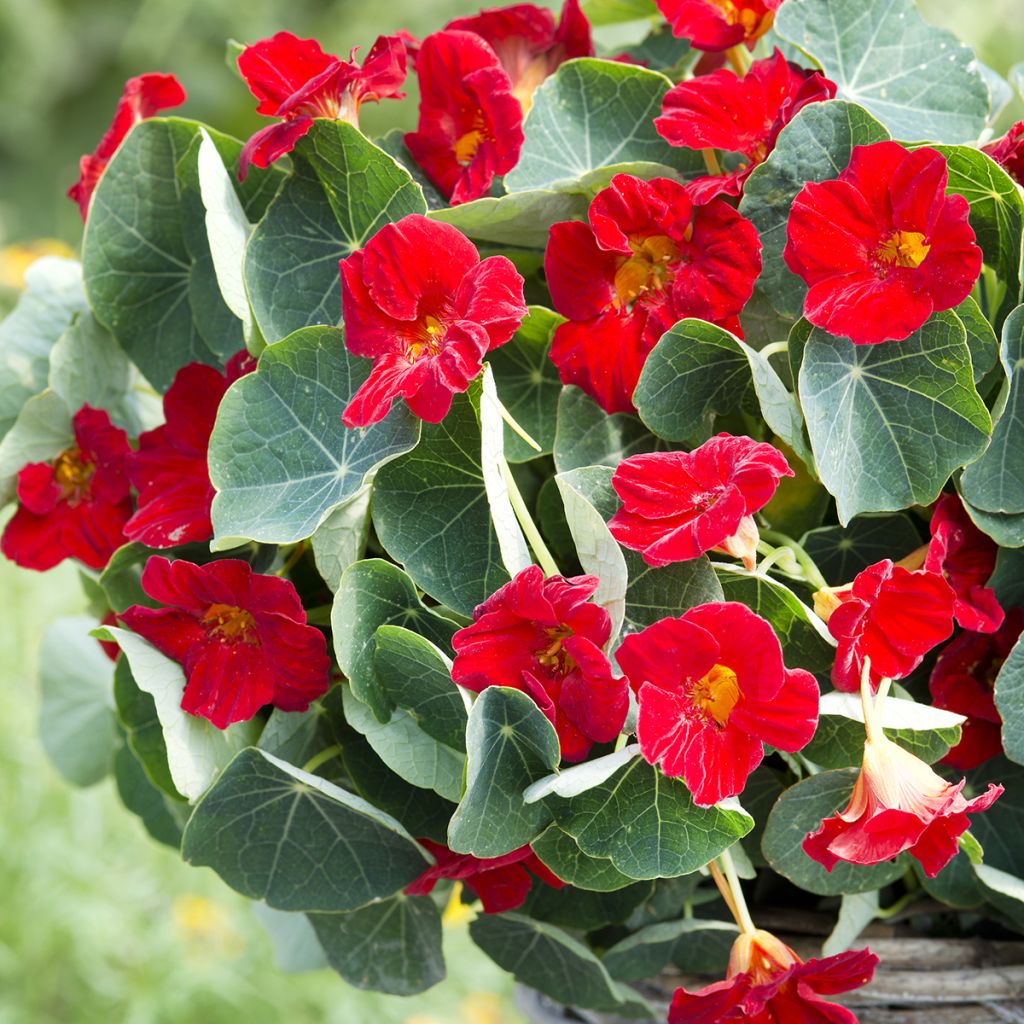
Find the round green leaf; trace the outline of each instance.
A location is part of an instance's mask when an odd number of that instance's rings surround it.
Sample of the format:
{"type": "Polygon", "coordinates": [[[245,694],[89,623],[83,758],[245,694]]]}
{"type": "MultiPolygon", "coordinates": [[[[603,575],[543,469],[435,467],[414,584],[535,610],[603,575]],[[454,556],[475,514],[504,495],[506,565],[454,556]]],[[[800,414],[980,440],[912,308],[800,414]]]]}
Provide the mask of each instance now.
{"type": "Polygon", "coordinates": [[[775,22],[775,32],[811,56],[838,87],[838,97],[863,105],[899,139],[954,143],[975,141],[983,130],[989,109],[989,91],[977,67],[974,53],[950,32],[924,22],[911,0],[864,0],[858,3],[837,3],[832,0],[790,0],[779,9],[775,22]]]}
{"type": "Polygon", "coordinates": [[[570,798],[548,797],[546,801],[559,828],[575,839],[581,850],[590,857],[609,859],[617,870],[635,879],[670,877],[695,871],[751,830],[754,821],[738,805],[697,808],[682,780],[668,778],[639,757],[615,773],[607,782],[570,798]]]}
{"type": "Polygon", "coordinates": [[[254,747],[241,751],[197,805],[184,833],[182,857],[191,864],[212,867],[228,885],[252,899],[263,899],[270,906],[280,910],[335,912],[352,910],[400,891],[428,867],[425,853],[397,821],[356,796],[315,775],[311,775],[254,747]]]}
{"type": "Polygon", "coordinates": [[[587,466],[605,465],[614,467],[625,458],[635,454],[653,451],[659,447],[659,441],[636,416],[622,413],[608,415],[587,395],[576,386],[565,386],[558,397],[557,422],[553,452],[556,468],[561,473],[587,466]]]}
{"type": "Polygon", "coordinates": [[[440,915],[431,898],[398,894],[391,899],[342,914],[310,914],[309,918],[329,964],[344,980],[356,987],[399,996],[409,996],[428,989],[445,978],[440,915]]]}
{"type": "Polygon", "coordinates": [[[477,414],[469,395],[456,396],[448,416],[439,424],[423,424],[421,443],[412,451],[381,468],[376,477],[372,508],[373,521],[381,544],[423,590],[442,603],[465,615],[511,577],[503,565],[488,505],[481,462],[481,438],[477,414]]]}
{"type": "Polygon", "coordinates": [[[484,690],[473,704],[466,733],[468,764],[465,793],[449,825],[448,845],[452,850],[485,859],[501,856],[517,849],[537,837],[550,820],[550,813],[543,803],[526,804],[522,796],[528,787],[557,768],[560,758],[559,742],[554,728],[533,700],[524,693],[507,687],[493,686],[484,690]]]}
{"type": "Polygon", "coordinates": [[[340,420],[345,405],[369,374],[371,362],[348,353],[340,330],[318,326],[299,331],[264,351],[256,371],[236,381],[222,399],[208,452],[211,481],[217,490],[212,509],[216,551],[237,545],[242,538],[281,544],[307,538],[322,524],[332,510],[354,496],[380,466],[415,447],[420,423],[401,402],[382,422],[350,431],[340,420]]]}
{"type": "Polygon", "coordinates": [[[935,500],[952,472],[977,458],[987,447],[992,425],[987,409],[974,388],[971,358],[962,324],[953,312],[935,314],[924,326],[903,341],[860,346],[816,328],[807,342],[799,375],[799,392],[821,481],[836,498],[841,524],[861,512],[898,510],[916,504],[928,505],[935,500]]]}
{"type": "Polygon", "coordinates": [[[610,859],[590,857],[582,852],[573,838],[553,824],[531,844],[534,853],[562,880],[581,889],[602,892],[611,892],[633,884],[636,880],[615,869],[610,859]]]}
{"type": "Polygon", "coordinates": [[[694,918],[657,923],[640,929],[614,945],[605,953],[602,962],[612,977],[625,981],[640,981],[654,976],[669,964],[693,974],[717,975],[725,972],[732,946],[738,935],[736,927],[730,923],[694,918]]]}
{"type": "Polygon", "coordinates": [[[604,186],[613,173],[671,174],[673,168],[703,166],[697,153],[669,146],[657,133],[652,120],[661,112],[662,99],[672,83],[661,74],[635,65],[587,58],[566,62],[538,88],[524,126],[524,141],[517,166],[505,177],[505,186],[511,194],[546,188],[577,193],[604,186]]]}
{"type": "Polygon", "coordinates": [[[900,559],[920,546],[921,539],[912,519],[904,514],[867,514],[853,518],[847,526],[828,526],[811,530],[802,537],[800,544],[830,584],[836,586],[852,581],[858,573],[872,564],[886,558],[900,559]]]}

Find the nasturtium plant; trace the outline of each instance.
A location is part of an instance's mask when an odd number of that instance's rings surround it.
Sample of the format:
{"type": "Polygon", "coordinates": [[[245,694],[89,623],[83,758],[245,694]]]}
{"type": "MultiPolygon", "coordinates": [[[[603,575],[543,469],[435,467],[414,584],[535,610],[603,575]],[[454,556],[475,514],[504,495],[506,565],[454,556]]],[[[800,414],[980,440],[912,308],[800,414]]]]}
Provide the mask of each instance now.
{"type": "Polygon", "coordinates": [[[417,42],[405,33],[369,41],[362,62],[283,31],[237,51],[238,70],[266,124],[244,143],[178,114],[186,89],[170,74],[131,78],[108,129],[69,193],[86,222],[81,261],[42,259],[27,271],[23,295],[0,327],[0,489],[11,506],[0,548],[17,565],[42,572],[69,558],[79,567],[89,610],[52,626],[42,647],[40,729],[53,765],[76,787],[113,775],[124,804],[153,836],[256,902],[286,969],[330,967],[351,985],[410,996],[444,979],[440,921],[449,902],[471,904],[473,941],[522,983],[575,1008],[650,1019],[653,1009],[635,986],[669,966],[707,979],[674,992],[667,1021],[856,1019],[822,998],[869,983],[878,959],[856,940],[872,919],[923,910],[948,935],[999,937],[1023,931],[1024,630],[1024,391],[1024,123],[996,129],[1009,87],[949,34],[925,23],[908,0],[566,0],[560,12],[523,4],[458,18],[417,42]],[[806,961],[759,924],[762,898],[839,917],[822,957],[806,961]],[[374,138],[359,123],[363,103],[400,100],[410,74],[420,86],[415,130],[374,138]],[[650,29],[622,51],[595,42],[592,25],[650,29]]]}

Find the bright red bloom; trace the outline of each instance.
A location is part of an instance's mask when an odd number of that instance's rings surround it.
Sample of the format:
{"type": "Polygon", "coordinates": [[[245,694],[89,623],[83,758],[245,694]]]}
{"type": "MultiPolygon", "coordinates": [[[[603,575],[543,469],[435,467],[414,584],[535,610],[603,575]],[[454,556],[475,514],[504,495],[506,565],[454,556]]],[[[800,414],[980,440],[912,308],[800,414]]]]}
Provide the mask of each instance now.
{"type": "Polygon", "coordinates": [[[526,900],[535,876],[550,887],[561,888],[565,885],[533,852],[529,844],[503,856],[489,859],[480,859],[471,855],[455,853],[445,846],[421,837],[418,841],[434,856],[436,864],[425,871],[404,890],[407,895],[428,895],[440,879],[459,880],[482,901],[484,913],[500,913],[517,909],[526,900]]]}
{"type": "Polygon", "coordinates": [[[779,133],[808,104],[834,98],[837,86],[818,71],[808,71],[788,62],[777,48],[772,57],[754,62],[742,79],[729,69],[723,69],[679,83],[669,90],[663,101],[662,116],[654,120],[656,129],[670,144],[699,150],[712,149],[743,154],[745,158],[735,169],[726,173],[698,178],[687,186],[697,201],[704,201],[718,194],[739,195],[747,177],[774,149],[779,133]]]}
{"type": "Polygon", "coordinates": [[[405,94],[399,91],[406,78],[407,53],[403,42],[398,36],[382,36],[377,39],[361,66],[355,62],[356,49],[345,60],[324,52],[314,39],[300,39],[288,32],[280,32],[243,49],[237,60],[238,69],[253,95],[259,100],[257,113],[283,119],[256,132],[245,144],[239,156],[239,179],[244,180],[251,165],[264,168],[293,149],[295,142],[309,132],[315,118],[346,120],[357,127],[360,104],[387,98],[401,99],[405,94]]]}
{"type": "Polygon", "coordinates": [[[981,531],[968,516],[959,497],[954,494],[945,494],[936,504],[931,521],[931,538],[924,563],[924,569],[942,575],[955,592],[954,618],[965,629],[982,632],[994,632],[1003,623],[1004,613],[991,589],[985,586],[994,572],[998,548],[994,541],[981,531]]]}
{"type": "Polygon", "coordinates": [[[876,689],[882,678],[899,679],[906,677],[919,665],[927,653],[952,634],[955,594],[940,574],[923,570],[909,571],[887,559],[868,567],[857,576],[851,586],[839,595],[841,601],[827,617],[828,630],[839,643],[831,679],[837,689],[850,693],[859,689],[865,658],[870,658],[871,686],[876,689]]]}
{"type": "Polygon", "coordinates": [[[472,32],[484,39],[494,51],[511,82],[513,95],[519,100],[524,116],[529,111],[536,88],[566,60],[595,55],[590,26],[579,5],[579,0],[565,0],[558,25],[551,10],[527,3],[485,10],[476,15],[456,19],[445,25],[445,30],[472,32]]]}
{"type": "Polygon", "coordinates": [[[945,196],[948,174],[945,156],[926,146],[911,152],[893,141],[855,147],[849,164],[835,180],[805,184],[790,209],[784,258],[789,268],[809,286],[803,313],[812,324],[862,345],[907,338],[935,312],[953,308],[969,295],[982,267],[982,253],[968,220],[969,204],[961,195],[945,196]]]}
{"type": "Polygon", "coordinates": [[[1024,630],[1024,608],[1014,608],[1009,611],[1001,627],[994,633],[963,631],[942,650],[931,673],[929,684],[934,705],[967,717],[961,728],[961,740],[941,761],[961,771],[969,770],[1002,752],[1001,717],[994,701],[994,684],[1001,667],[1024,630]]]}
{"type": "Polygon", "coordinates": [[[127,542],[123,530],[132,512],[127,464],[131,451],[126,433],[113,425],[107,412],[84,405],[72,419],[74,443],[49,462],[31,463],[20,470],[17,479],[18,508],[5,527],[0,543],[3,554],[21,567],[45,572],[67,558],[75,558],[96,571],[104,568],[115,550],[127,542]]]}
{"type": "Polygon", "coordinates": [[[624,546],[641,552],[648,565],[657,566],[692,559],[714,548],[743,559],[748,569],[754,566],[759,533],[752,515],[772,499],[781,477],[794,475],[784,456],[770,445],[722,433],[688,453],[679,451],[644,454],[627,458],[616,469],[611,482],[623,505],[608,523],[613,536],[624,546]]]}
{"type": "Polygon", "coordinates": [[[425,38],[415,61],[421,96],[417,131],[405,135],[406,147],[425,173],[453,205],[479,198],[487,193],[495,177],[507,173],[516,165],[523,141],[522,108],[512,89],[512,83],[494,51],[477,33],[460,31],[440,31],[425,38]]]}
{"type": "Polygon", "coordinates": [[[792,753],[809,743],[817,726],[819,690],[813,675],[802,669],[785,669],[781,646],[770,624],[739,602],[716,602],[691,609],[679,618],[667,618],[624,638],[615,656],[639,699],[637,736],[643,757],[652,764],[659,763],[667,776],[682,776],[697,805],[709,806],[742,791],[749,776],[764,758],[764,744],[792,753]]]}
{"type": "Polygon", "coordinates": [[[987,792],[967,801],[962,795],[965,779],[951,786],[920,759],[887,738],[879,722],[878,707],[865,703],[866,737],[862,767],[846,809],[824,820],[819,828],[805,838],[802,845],[806,854],[830,871],[838,861],[859,864],[875,864],[889,860],[906,850],[920,862],[927,877],[935,877],[958,852],[958,838],[970,825],[967,815],[985,810],[1002,794],[1004,787],[990,784],[987,792]]]}
{"type": "Polygon", "coordinates": [[[857,1018],[850,1010],[821,999],[821,995],[833,995],[853,990],[869,983],[880,960],[868,950],[850,951],[827,957],[802,962],[792,950],[773,935],[760,929],[741,934],[734,944],[725,981],[715,983],[693,993],[681,988],[676,991],[669,1009],[668,1024],[724,1024],[729,1021],[744,1021],[748,1024],[857,1024],[857,1018]]]}
{"type": "Polygon", "coordinates": [[[464,392],[480,370],[486,353],[508,342],[528,312],[523,299],[523,280],[507,257],[494,255],[481,261],[477,249],[455,227],[412,214],[379,230],[367,244],[340,263],[346,347],[356,355],[375,359],[370,375],[345,408],[342,419],[347,427],[366,426],[386,417],[395,398],[404,397],[413,413],[429,422],[440,422],[448,412],[454,394],[464,392]]]}
{"type": "Polygon", "coordinates": [[[1006,171],[1008,175],[1019,184],[1024,184],[1024,121],[1017,121],[1003,137],[982,147],[982,151],[987,154],[1006,171]]]}
{"type": "Polygon", "coordinates": [[[545,256],[545,272],[555,309],[569,320],[556,329],[550,353],[563,381],[581,387],[609,413],[635,411],[631,398],[647,355],[664,333],[678,320],[693,316],[739,329],[735,317],[749,298],[761,268],[761,242],[754,226],[721,199],[696,207],[683,184],[661,177],[648,182],[620,173],[590,202],[588,224],[575,221],[557,223],[552,227],[545,256]]]}
{"type": "Polygon", "coordinates": [[[456,632],[452,641],[456,654],[451,675],[457,684],[478,693],[492,685],[508,686],[529,694],[556,728],[564,760],[581,761],[588,754],[593,744],[611,742],[620,734],[628,709],[628,692],[624,678],[614,676],[602,649],[609,639],[611,628],[609,613],[589,600],[600,582],[592,576],[545,578],[537,566],[528,566],[474,610],[474,623],[456,632]]]}
{"type": "Polygon", "coordinates": [[[161,110],[175,107],[185,102],[186,92],[174,75],[149,73],[127,80],[111,124],[92,154],[84,155],[80,158],[80,178],[68,191],[67,195],[78,204],[83,221],[87,218],[90,199],[104,170],[118,148],[135,124],[154,115],[161,110]]]}
{"type": "Polygon", "coordinates": [[[215,492],[209,477],[207,450],[220,402],[231,383],[255,369],[255,360],[243,350],[230,359],[224,374],[205,364],[193,363],[181,368],[163,399],[165,424],[140,435],[139,450],[129,455],[128,470],[131,482],[138,492],[138,509],[125,526],[126,537],[153,548],[165,548],[209,539],[214,534],[209,512],[215,492]]]}
{"type": "Polygon", "coordinates": [[[775,13],[784,0],[656,0],[658,9],[670,24],[675,36],[687,38],[695,49],[710,51],[721,51],[740,44],[751,46],[772,27],[775,13]]]}
{"type": "Polygon", "coordinates": [[[150,608],[134,605],[119,616],[124,623],[165,655],[182,665],[187,680],[180,707],[222,729],[234,722],[250,720],[267,703],[285,711],[304,711],[328,690],[330,665],[323,633],[306,623],[306,614],[293,584],[285,578],[255,574],[244,560],[223,559],[202,566],[155,556],[148,559],[141,578],[144,592],[165,607],[150,608]]]}

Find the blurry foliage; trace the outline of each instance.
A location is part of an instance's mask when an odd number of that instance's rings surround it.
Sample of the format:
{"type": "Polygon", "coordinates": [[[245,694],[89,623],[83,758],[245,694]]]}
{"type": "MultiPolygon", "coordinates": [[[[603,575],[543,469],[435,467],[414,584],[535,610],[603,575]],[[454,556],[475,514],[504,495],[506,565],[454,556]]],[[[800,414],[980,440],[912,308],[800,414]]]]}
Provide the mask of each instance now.
{"type": "MultiPolygon", "coordinates": [[[[91,150],[109,122],[124,80],[145,71],[175,72],[184,83],[190,98],[181,112],[243,138],[265,122],[254,113],[255,104],[241,80],[225,65],[226,40],[252,42],[282,29],[318,38],[326,50],[343,56],[355,45],[364,55],[376,36],[403,27],[420,37],[442,26],[448,19],[498,1],[448,0],[392,0],[387,4],[352,0],[1,0],[0,5],[0,197],[0,243],[50,235],[78,244],[81,227],[75,207],[63,195],[77,176],[78,155],[91,150]]],[[[1024,25],[1020,17],[1020,0],[990,0],[985,4],[965,4],[960,0],[920,0],[920,8],[928,19],[954,30],[976,49],[980,58],[1001,72],[1024,57],[1024,25]]],[[[372,135],[396,125],[410,128],[415,119],[415,81],[410,79],[410,101],[365,108],[364,125],[372,135]]]]}

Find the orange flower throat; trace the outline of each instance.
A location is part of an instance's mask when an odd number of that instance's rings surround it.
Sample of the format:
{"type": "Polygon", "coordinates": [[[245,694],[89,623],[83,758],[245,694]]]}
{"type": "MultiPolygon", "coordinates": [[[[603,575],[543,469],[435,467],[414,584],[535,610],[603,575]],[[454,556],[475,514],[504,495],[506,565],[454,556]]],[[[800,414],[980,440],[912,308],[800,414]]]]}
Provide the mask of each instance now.
{"type": "Polygon", "coordinates": [[[84,460],[80,449],[73,445],[58,456],[53,465],[53,480],[61,489],[63,499],[73,506],[77,505],[83,500],[88,500],[91,482],[96,470],[95,464],[84,460]]]}
{"type": "Polygon", "coordinates": [[[737,677],[733,670],[721,664],[715,664],[707,675],[692,684],[690,696],[694,705],[705,717],[714,721],[719,728],[724,728],[732,712],[739,700],[740,692],[737,677]]]}
{"type": "Polygon", "coordinates": [[[258,643],[254,619],[251,613],[236,606],[219,603],[215,603],[208,607],[201,620],[209,635],[227,644],[244,643],[252,646],[258,643]]]}
{"type": "Polygon", "coordinates": [[[614,282],[617,304],[621,307],[626,307],[646,292],[661,290],[671,282],[673,274],[671,264],[679,259],[678,247],[672,238],[662,235],[653,235],[643,238],[630,238],[629,242],[633,255],[625,258],[616,271],[614,282]]]}
{"type": "Polygon", "coordinates": [[[889,267],[917,269],[927,257],[931,247],[925,240],[925,235],[920,232],[897,230],[880,243],[874,254],[876,261],[889,267]]]}
{"type": "Polygon", "coordinates": [[[564,625],[546,629],[545,633],[550,642],[548,646],[535,652],[536,660],[552,673],[558,675],[566,675],[577,666],[571,655],[563,648],[563,641],[573,635],[573,630],[564,625]]]}

